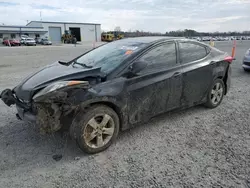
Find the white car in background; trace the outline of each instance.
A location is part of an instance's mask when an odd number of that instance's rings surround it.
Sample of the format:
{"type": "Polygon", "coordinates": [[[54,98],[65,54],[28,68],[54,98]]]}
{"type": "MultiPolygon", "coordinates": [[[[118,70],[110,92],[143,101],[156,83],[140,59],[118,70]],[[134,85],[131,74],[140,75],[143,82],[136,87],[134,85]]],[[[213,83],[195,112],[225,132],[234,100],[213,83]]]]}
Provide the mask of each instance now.
{"type": "Polygon", "coordinates": [[[203,36],[202,41],[210,41],[210,37],[204,37],[203,36]]]}
{"type": "Polygon", "coordinates": [[[24,45],[29,46],[36,46],[36,42],[35,39],[31,38],[26,38],[24,41],[24,45]]]}
{"type": "Polygon", "coordinates": [[[20,43],[23,44],[24,44],[25,40],[30,37],[26,35],[21,35],[20,43]]]}

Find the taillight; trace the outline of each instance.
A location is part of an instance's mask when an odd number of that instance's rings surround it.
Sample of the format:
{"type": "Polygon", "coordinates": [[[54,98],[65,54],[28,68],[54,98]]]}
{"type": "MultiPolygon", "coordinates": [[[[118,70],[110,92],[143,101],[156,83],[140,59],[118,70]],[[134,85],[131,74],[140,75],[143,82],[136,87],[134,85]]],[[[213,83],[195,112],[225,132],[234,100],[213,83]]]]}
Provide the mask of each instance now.
{"type": "Polygon", "coordinates": [[[228,63],[232,63],[233,59],[234,60],[236,59],[231,56],[228,56],[224,58],[224,61],[227,61],[228,63]]]}

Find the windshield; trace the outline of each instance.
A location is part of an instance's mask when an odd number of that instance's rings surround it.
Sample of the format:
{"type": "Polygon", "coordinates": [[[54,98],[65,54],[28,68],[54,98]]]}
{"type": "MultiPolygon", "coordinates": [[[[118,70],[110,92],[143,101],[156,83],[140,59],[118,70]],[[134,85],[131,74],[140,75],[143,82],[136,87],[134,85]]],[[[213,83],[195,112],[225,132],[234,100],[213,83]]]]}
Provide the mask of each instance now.
{"type": "Polygon", "coordinates": [[[88,68],[94,68],[101,67],[101,72],[108,73],[115,69],[116,68],[127,58],[133,53],[143,48],[146,44],[137,41],[135,42],[131,40],[121,40],[109,43],[91,51],[77,59],[74,63],[81,64],[88,68]]]}

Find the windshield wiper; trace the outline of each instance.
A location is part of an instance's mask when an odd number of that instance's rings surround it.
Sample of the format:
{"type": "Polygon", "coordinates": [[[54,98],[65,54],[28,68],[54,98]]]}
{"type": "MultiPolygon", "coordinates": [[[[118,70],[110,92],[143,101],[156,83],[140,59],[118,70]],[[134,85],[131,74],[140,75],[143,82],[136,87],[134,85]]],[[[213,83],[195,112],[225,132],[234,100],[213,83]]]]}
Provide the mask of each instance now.
{"type": "Polygon", "coordinates": [[[59,64],[67,66],[69,65],[69,63],[61,61],[58,61],[59,64]]]}
{"type": "Polygon", "coordinates": [[[75,61],[74,61],[72,65],[74,67],[75,64],[80,65],[83,67],[88,68],[93,68],[93,66],[90,66],[83,63],[79,63],[75,61]]]}

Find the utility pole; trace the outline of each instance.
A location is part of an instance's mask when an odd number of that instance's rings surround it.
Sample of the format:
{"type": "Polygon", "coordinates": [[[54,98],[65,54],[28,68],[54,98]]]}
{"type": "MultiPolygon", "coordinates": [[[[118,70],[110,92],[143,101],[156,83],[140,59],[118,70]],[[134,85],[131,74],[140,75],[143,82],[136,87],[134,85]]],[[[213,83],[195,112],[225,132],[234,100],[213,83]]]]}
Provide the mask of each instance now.
{"type": "Polygon", "coordinates": [[[42,12],[40,10],[40,21],[42,21],[42,12]]]}

